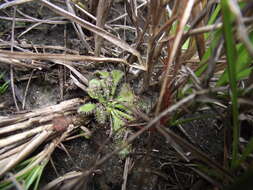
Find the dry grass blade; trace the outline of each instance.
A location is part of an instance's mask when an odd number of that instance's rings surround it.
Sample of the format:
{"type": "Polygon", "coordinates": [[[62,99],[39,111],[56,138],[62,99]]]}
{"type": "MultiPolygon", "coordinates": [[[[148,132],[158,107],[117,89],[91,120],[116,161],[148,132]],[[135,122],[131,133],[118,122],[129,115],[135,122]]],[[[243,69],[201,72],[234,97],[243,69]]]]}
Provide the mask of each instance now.
{"type": "Polygon", "coordinates": [[[131,65],[131,66],[139,69],[146,70],[146,68],[143,63],[140,53],[125,42],[119,39],[108,32],[78,17],[59,7],[45,0],[39,0],[40,2],[46,6],[51,9],[58,14],[67,18],[74,22],[78,23],[78,24],[87,29],[93,32],[103,38],[107,40],[113,44],[121,48],[126,51],[130,52],[131,53],[137,57],[140,64],[141,65],[131,65]]]}
{"type": "MultiPolygon", "coordinates": [[[[58,64],[63,65],[73,72],[82,82],[84,84],[87,86],[88,86],[88,79],[83,76],[82,74],[73,67],[70,65],[72,64],[65,61],[64,62],[57,60],[53,61],[58,64]]],[[[84,89],[82,90],[86,91],[86,88],[84,87],[80,89],[84,89]]]]}
{"type": "Polygon", "coordinates": [[[22,37],[23,36],[30,31],[35,28],[43,24],[44,23],[38,23],[40,22],[33,24],[20,34],[19,33],[18,38],[22,37]]]}
{"type": "MultiPolygon", "coordinates": [[[[101,27],[99,28],[104,28],[105,23],[110,10],[112,4],[112,0],[100,0],[98,4],[97,11],[97,17],[96,26],[101,27]]],[[[103,44],[103,40],[100,36],[96,35],[95,36],[95,55],[98,56],[99,56],[101,51],[101,47],[103,44]]]]}
{"type": "Polygon", "coordinates": [[[126,190],[127,188],[127,183],[129,171],[131,165],[132,159],[129,157],[127,157],[125,161],[123,176],[123,181],[122,185],[121,190],[126,190]]]}
{"type": "MultiPolygon", "coordinates": [[[[200,59],[200,61],[203,56],[205,51],[205,43],[204,34],[200,34],[196,36],[195,35],[196,44],[198,52],[198,54],[200,59]]],[[[199,2],[197,6],[196,4],[195,7],[193,9],[192,13],[193,17],[195,17],[196,18],[201,11],[202,8],[203,10],[203,6],[201,2],[199,2]]],[[[200,27],[204,26],[204,22],[202,19],[197,26],[200,27]]]]}
{"type": "Polygon", "coordinates": [[[107,62],[122,63],[127,64],[127,62],[125,59],[115,58],[102,57],[86,56],[79,55],[61,54],[42,53],[37,53],[19,52],[13,52],[2,50],[0,50],[0,57],[5,59],[9,58],[10,59],[16,59],[41,60],[53,60],[72,61],[81,61],[100,62],[107,62]]]}
{"type": "Polygon", "coordinates": [[[233,181],[233,177],[232,176],[226,169],[222,167],[213,160],[209,158],[206,154],[196,148],[191,144],[186,141],[179,136],[177,135],[169,129],[164,129],[159,126],[157,127],[156,127],[159,132],[160,133],[168,139],[172,139],[176,141],[175,142],[184,147],[187,147],[188,149],[189,150],[200,159],[202,160],[210,166],[217,170],[218,171],[228,179],[228,180],[233,181]]]}
{"type": "Polygon", "coordinates": [[[63,113],[78,107],[79,106],[83,103],[83,100],[78,98],[73,99],[64,101],[59,104],[42,108],[37,109],[27,113],[21,114],[16,115],[12,117],[4,116],[6,117],[0,117],[0,126],[8,125],[11,124],[26,120],[31,118],[40,116],[41,118],[46,116],[49,114],[63,113]]]}
{"type": "MultiPolygon", "coordinates": [[[[48,137],[60,130],[63,133],[59,140],[65,139],[69,132],[73,130],[75,126],[70,127],[70,124],[74,123],[78,120],[76,117],[68,116],[67,114],[73,113],[73,109],[76,110],[76,106],[80,105],[82,101],[79,99],[73,99],[61,103],[61,104],[35,110],[30,113],[22,114],[12,118],[1,119],[0,125],[5,125],[1,129],[1,134],[9,134],[9,136],[0,139],[0,166],[1,170],[0,172],[0,176],[2,175],[14,167],[25,158],[31,154],[36,148],[48,139],[48,137]],[[38,125],[36,127],[23,132],[19,132],[20,129],[25,130],[29,127],[38,125]],[[65,116],[59,115],[63,111],[65,114],[65,116]],[[28,119],[27,121],[16,123],[16,122],[25,120],[28,119]],[[15,134],[11,134],[15,131],[18,132],[15,134]],[[65,111],[69,110],[69,112],[65,111]],[[32,138],[30,137],[35,136],[32,138]]],[[[54,149],[56,146],[54,144],[54,149]]]]}
{"type": "Polygon", "coordinates": [[[32,1],[34,0],[15,0],[13,1],[7,2],[1,5],[0,6],[0,10],[3,9],[13,6],[25,3],[32,1]]]}
{"type": "Polygon", "coordinates": [[[79,176],[83,174],[83,172],[74,171],[72,172],[66,173],[65,175],[58,178],[54,180],[49,183],[44,187],[43,188],[42,190],[48,190],[52,189],[63,182],[63,181],[68,180],[79,177],[79,176]]]}
{"type": "Polygon", "coordinates": [[[0,128],[0,135],[11,132],[16,131],[21,129],[25,129],[31,127],[32,127],[32,125],[44,122],[49,121],[53,119],[53,117],[55,117],[58,115],[51,114],[51,115],[41,118],[43,117],[38,116],[31,118],[30,117],[27,121],[21,122],[16,123],[11,125],[5,126],[0,128]]]}
{"type": "MultiPolygon", "coordinates": [[[[118,17],[114,19],[107,22],[109,24],[110,24],[119,20],[127,16],[129,13],[128,14],[126,13],[122,15],[121,15],[118,17]]],[[[137,5],[137,9],[136,7],[137,10],[141,8],[147,4],[147,1],[143,1],[142,4],[141,3],[138,7],[137,5]]]]}
{"type": "MultiPolygon", "coordinates": [[[[45,24],[49,24],[53,25],[58,24],[56,25],[67,24],[68,22],[69,21],[53,20],[49,20],[45,19],[43,20],[35,18],[31,17],[33,18],[16,18],[14,19],[18,22],[26,22],[37,23],[37,22],[45,24]]],[[[0,16],[0,19],[3,20],[12,21],[12,18],[3,16],[0,16]]]]}
{"type": "MultiPolygon", "coordinates": [[[[216,23],[216,24],[204,26],[203,27],[199,27],[192,29],[185,33],[184,32],[184,36],[187,35],[195,35],[208,32],[219,29],[223,27],[223,24],[221,23],[216,23]]],[[[248,24],[253,22],[253,17],[245,17],[247,18],[242,18],[242,22],[245,24],[248,24]]],[[[167,38],[166,40],[168,40],[167,38]]]]}
{"type": "Polygon", "coordinates": [[[54,132],[52,130],[48,130],[46,129],[37,136],[36,136],[25,148],[18,153],[17,154],[14,158],[9,161],[7,165],[4,166],[0,172],[0,176],[1,176],[6,172],[10,170],[12,168],[18,163],[26,157],[42,143],[54,132]]]}
{"type": "MultiPolygon", "coordinates": [[[[149,4],[148,10],[150,15],[150,21],[146,21],[146,22],[150,22],[150,28],[149,32],[150,38],[148,39],[147,52],[147,59],[146,63],[147,67],[147,72],[145,73],[143,90],[145,91],[149,87],[150,81],[155,63],[157,63],[162,49],[163,45],[158,43],[158,46],[156,42],[162,33],[163,31],[159,28],[162,21],[162,17],[165,13],[165,9],[163,6],[163,1],[159,0],[160,1],[152,0],[149,4]]],[[[171,23],[173,22],[175,17],[172,16],[169,20],[168,22],[171,23]]],[[[170,25],[169,28],[165,28],[169,31],[170,29],[170,25]]],[[[164,29],[164,26],[160,28],[164,29]]]]}
{"type": "Polygon", "coordinates": [[[190,16],[195,0],[189,0],[184,10],[185,10],[180,21],[175,40],[173,44],[171,52],[169,56],[167,68],[165,72],[164,78],[160,94],[157,105],[156,111],[156,115],[158,115],[160,108],[168,83],[168,74],[169,76],[171,66],[174,60],[183,35],[184,29],[185,26],[190,16]]]}
{"type": "MultiPolygon", "coordinates": [[[[88,51],[91,51],[91,49],[87,41],[86,42],[86,37],[80,25],[76,24],[73,21],[72,23],[74,28],[80,40],[81,40],[88,51]]],[[[69,0],[66,1],[66,2],[69,12],[70,12],[75,15],[75,12],[72,6],[71,5],[69,0]]]]}
{"type": "Polygon", "coordinates": [[[9,158],[14,155],[14,157],[16,153],[19,152],[25,148],[29,143],[28,141],[22,144],[22,142],[20,143],[15,144],[7,147],[3,147],[5,148],[1,149],[0,153],[0,157],[1,163],[4,159],[8,161],[8,157],[9,158]]]}
{"type": "Polygon", "coordinates": [[[4,63],[12,65],[18,67],[23,67],[33,69],[37,69],[42,70],[40,69],[44,66],[42,65],[36,65],[38,64],[34,65],[28,64],[19,60],[15,59],[10,59],[9,57],[7,58],[1,57],[1,54],[0,56],[0,62],[1,62],[0,64],[3,64],[4,63]]]}
{"type": "MultiPolygon", "coordinates": [[[[35,167],[43,163],[46,164],[49,160],[51,156],[51,155],[55,149],[60,143],[66,139],[70,133],[74,128],[75,127],[69,127],[68,130],[63,133],[62,133],[60,137],[56,138],[52,141],[39,153],[35,156],[34,155],[32,163],[28,166],[24,168],[17,172],[14,176],[17,178],[18,178],[30,171],[35,167]]],[[[30,149],[29,148],[29,147],[34,149],[37,146],[41,144],[42,141],[43,143],[43,139],[45,140],[47,139],[50,132],[48,131],[44,131],[44,135],[43,133],[38,136],[37,138],[30,142],[28,146],[27,146],[19,152],[16,156],[14,154],[14,158],[12,155],[12,167],[10,162],[6,165],[5,170],[9,169],[6,167],[8,166],[10,170],[10,168],[15,166],[18,162],[22,160],[22,155],[25,156],[31,152],[26,150],[30,149]]],[[[3,181],[6,182],[10,181],[10,178],[8,178],[3,181]]]]}
{"type": "Polygon", "coordinates": [[[37,134],[38,133],[39,133],[48,128],[52,127],[51,123],[50,125],[48,125],[37,127],[28,131],[23,132],[13,135],[10,136],[2,139],[0,139],[0,148],[2,148],[6,146],[10,145],[17,142],[28,138],[37,134]]]}
{"type": "MultiPolygon", "coordinates": [[[[21,110],[20,109],[19,106],[17,102],[16,91],[14,81],[14,71],[12,63],[10,66],[10,84],[12,92],[12,94],[15,106],[17,111],[21,110]]],[[[17,10],[16,6],[14,6],[13,11],[13,18],[11,32],[11,52],[13,52],[15,35],[14,37],[15,34],[15,30],[16,20],[15,22],[16,14],[16,10],[17,10]]]]}

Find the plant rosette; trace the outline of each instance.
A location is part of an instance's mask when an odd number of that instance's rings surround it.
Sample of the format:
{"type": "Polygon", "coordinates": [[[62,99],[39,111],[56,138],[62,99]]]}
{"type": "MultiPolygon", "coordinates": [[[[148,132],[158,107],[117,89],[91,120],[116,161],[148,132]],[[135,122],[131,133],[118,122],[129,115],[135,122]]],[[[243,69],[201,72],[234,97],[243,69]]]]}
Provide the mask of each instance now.
{"type": "Polygon", "coordinates": [[[78,110],[79,113],[94,114],[97,122],[101,124],[105,124],[108,120],[110,122],[111,130],[111,134],[121,129],[127,121],[132,121],[134,118],[131,111],[127,108],[133,106],[134,102],[134,95],[130,87],[127,83],[121,83],[124,73],[119,70],[112,70],[111,72],[103,71],[96,71],[96,78],[90,80],[87,90],[88,94],[92,99],[96,100],[97,103],[89,102],[81,106],[78,110]]]}

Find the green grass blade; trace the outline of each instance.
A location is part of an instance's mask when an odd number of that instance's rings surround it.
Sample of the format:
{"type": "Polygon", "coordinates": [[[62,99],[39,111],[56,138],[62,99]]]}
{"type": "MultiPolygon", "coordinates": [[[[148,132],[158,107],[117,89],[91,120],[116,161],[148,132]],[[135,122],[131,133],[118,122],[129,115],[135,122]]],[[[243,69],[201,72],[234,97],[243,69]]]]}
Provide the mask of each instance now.
{"type": "Polygon", "coordinates": [[[40,171],[40,166],[35,167],[32,171],[31,171],[29,176],[26,178],[25,183],[25,188],[28,189],[29,189],[36,179],[37,178],[40,171]]]}
{"type": "Polygon", "coordinates": [[[214,24],[215,21],[219,15],[221,8],[220,4],[218,4],[211,16],[208,22],[208,25],[214,24]]]}
{"type": "Polygon", "coordinates": [[[233,35],[232,18],[232,14],[229,9],[228,0],[221,0],[222,11],[223,17],[223,30],[225,41],[226,56],[227,56],[228,69],[229,81],[231,89],[232,110],[233,120],[233,135],[232,154],[232,158],[231,167],[234,168],[236,164],[238,157],[239,134],[239,125],[238,114],[239,116],[238,107],[238,92],[236,78],[236,65],[235,60],[237,60],[236,57],[236,48],[233,35]]]}
{"type": "MultiPolygon", "coordinates": [[[[237,81],[240,80],[247,78],[250,74],[252,69],[250,66],[251,66],[251,57],[244,45],[241,43],[236,46],[237,52],[236,70],[236,77],[237,81]]],[[[222,75],[217,83],[217,86],[221,86],[227,84],[229,80],[228,73],[228,69],[226,69],[222,75]]],[[[250,40],[253,44],[253,33],[252,31],[249,35],[250,40]]]]}
{"type": "Polygon", "coordinates": [[[9,82],[8,81],[6,82],[0,86],[0,94],[2,94],[7,90],[9,82]]]}
{"type": "Polygon", "coordinates": [[[37,190],[39,186],[39,184],[43,171],[45,167],[45,165],[43,165],[37,175],[37,178],[34,186],[34,190],[37,190]]]}
{"type": "Polygon", "coordinates": [[[244,161],[245,161],[252,152],[253,150],[253,138],[251,138],[245,149],[242,154],[241,158],[237,161],[236,166],[237,167],[244,161]]]}

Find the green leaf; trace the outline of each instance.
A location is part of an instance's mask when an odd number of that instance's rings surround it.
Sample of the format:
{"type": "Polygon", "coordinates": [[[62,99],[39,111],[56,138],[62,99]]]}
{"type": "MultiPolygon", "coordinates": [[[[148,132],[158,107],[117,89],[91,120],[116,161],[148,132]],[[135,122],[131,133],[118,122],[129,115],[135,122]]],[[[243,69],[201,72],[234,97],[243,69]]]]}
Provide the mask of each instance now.
{"type": "Polygon", "coordinates": [[[0,85],[0,94],[2,94],[6,91],[8,87],[9,81],[6,82],[2,85],[0,85]]]}
{"type": "Polygon", "coordinates": [[[251,138],[245,149],[242,154],[241,158],[237,160],[236,165],[237,168],[243,161],[245,161],[252,152],[253,150],[253,138],[251,138]]]}
{"type": "MultiPolygon", "coordinates": [[[[9,81],[4,82],[6,83],[0,84],[0,94],[2,94],[6,91],[8,87],[9,81]]],[[[0,80],[3,78],[4,74],[5,73],[1,73],[0,76],[0,80]]]]}
{"type": "Polygon", "coordinates": [[[4,73],[1,73],[0,75],[0,79],[2,79],[4,75],[4,73]]]}
{"type": "Polygon", "coordinates": [[[131,110],[124,105],[123,105],[120,103],[116,102],[113,106],[114,109],[121,110],[128,114],[131,114],[132,113],[131,110]]]}
{"type": "Polygon", "coordinates": [[[101,81],[97,79],[93,79],[89,81],[89,86],[87,90],[88,93],[90,97],[95,99],[99,99],[99,92],[101,88],[102,84],[101,86],[101,81]]]}
{"type": "Polygon", "coordinates": [[[239,71],[237,75],[238,79],[243,79],[248,78],[253,70],[253,67],[251,67],[246,69],[245,69],[240,72],[239,71]]]}
{"type": "Polygon", "coordinates": [[[120,81],[124,75],[124,73],[122,71],[118,70],[112,70],[111,73],[113,85],[112,88],[112,96],[114,96],[118,85],[120,81]]]}
{"type": "Polygon", "coordinates": [[[111,72],[103,71],[99,71],[95,72],[99,75],[99,78],[90,80],[88,89],[88,93],[90,97],[96,99],[99,103],[95,104],[89,103],[84,105],[80,107],[78,111],[87,113],[95,111],[95,118],[98,123],[104,124],[108,119],[109,115],[111,119],[111,124],[114,131],[118,130],[120,128],[125,124],[124,120],[133,120],[133,116],[131,116],[131,111],[125,105],[121,104],[124,103],[128,105],[132,105],[134,101],[134,95],[129,85],[125,83],[120,89],[117,97],[114,96],[117,90],[118,86],[124,75],[123,71],[117,70],[112,70],[111,72]]]}
{"type": "Polygon", "coordinates": [[[134,119],[133,116],[132,116],[129,114],[117,109],[114,109],[115,112],[119,118],[123,118],[129,120],[133,120],[134,119]]]}
{"type": "MultiPolygon", "coordinates": [[[[250,71],[248,71],[253,69],[249,68],[251,64],[251,57],[248,52],[244,45],[240,43],[236,46],[237,54],[238,55],[236,61],[235,67],[236,71],[236,81],[241,80],[249,76],[250,75],[250,71]]],[[[227,84],[229,81],[228,73],[228,69],[227,67],[217,83],[217,86],[221,86],[227,84]]],[[[253,32],[251,32],[249,36],[250,39],[253,44],[253,32]]]]}
{"type": "Polygon", "coordinates": [[[133,94],[131,89],[129,85],[126,83],[124,83],[121,88],[120,91],[120,92],[117,98],[115,99],[119,102],[125,102],[129,104],[132,104],[134,101],[134,94],[133,94]]]}
{"type": "Polygon", "coordinates": [[[108,113],[107,109],[109,108],[105,108],[102,104],[98,104],[98,107],[96,108],[95,115],[95,119],[96,119],[98,123],[103,124],[105,124],[106,120],[107,122],[108,113]]]}
{"type": "Polygon", "coordinates": [[[209,48],[208,48],[204,54],[204,55],[200,63],[199,62],[200,67],[197,69],[195,73],[198,77],[202,75],[200,74],[203,74],[208,67],[208,61],[212,55],[213,51],[216,47],[221,37],[222,31],[221,29],[214,32],[214,35],[212,35],[211,43],[209,48]]]}
{"type": "Polygon", "coordinates": [[[120,129],[125,123],[118,115],[116,112],[116,110],[112,110],[111,112],[112,118],[113,124],[112,122],[113,125],[112,126],[114,131],[116,131],[120,129]]]}
{"type": "Polygon", "coordinates": [[[96,71],[96,74],[98,74],[102,77],[100,78],[106,78],[110,77],[110,73],[106,71],[96,71]]]}
{"type": "MultiPolygon", "coordinates": [[[[129,144],[127,147],[123,149],[119,152],[119,156],[123,159],[127,157],[125,156],[128,156],[131,151],[131,147],[129,144]]],[[[122,143],[123,143],[123,142],[122,141],[122,143]]]]}
{"type": "Polygon", "coordinates": [[[90,103],[86,103],[88,104],[85,104],[80,107],[79,106],[78,112],[83,112],[88,114],[94,111],[96,107],[96,104],[90,103]]]}
{"type": "Polygon", "coordinates": [[[111,80],[109,79],[111,78],[106,78],[108,79],[103,79],[99,80],[101,81],[101,88],[102,86],[101,92],[100,92],[103,97],[103,100],[109,100],[113,97],[112,92],[112,88],[113,84],[111,80]]]}
{"type": "Polygon", "coordinates": [[[187,50],[189,46],[190,42],[190,38],[189,37],[183,45],[182,48],[183,50],[187,50]]]}
{"type": "MultiPolygon", "coordinates": [[[[24,189],[29,190],[27,189],[31,189],[35,190],[38,189],[38,185],[42,174],[44,169],[48,162],[49,157],[48,157],[38,164],[37,163],[35,166],[34,161],[40,157],[34,156],[36,157],[32,157],[25,160],[21,163],[16,166],[13,171],[16,176],[17,181],[23,184],[24,185],[24,189]]],[[[10,189],[12,186],[13,188],[13,183],[9,181],[5,182],[1,182],[0,185],[0,189],[10,189]]]]}
{"type": "Polygon", "coordinates": [[[127,107],[117,102],[114,102],[116,103],[112,106],[115,108],[122,110],[126,110],[127,108],[127,107]]]}

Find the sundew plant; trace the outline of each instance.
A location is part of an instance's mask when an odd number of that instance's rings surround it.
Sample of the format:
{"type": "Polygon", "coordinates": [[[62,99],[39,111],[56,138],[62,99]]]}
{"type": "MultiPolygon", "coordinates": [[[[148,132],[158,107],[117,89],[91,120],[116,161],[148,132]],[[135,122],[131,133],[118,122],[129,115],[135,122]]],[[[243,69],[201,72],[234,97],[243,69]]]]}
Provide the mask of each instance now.
{"type": "Polygon", "coordinates": [[[132,112],[127,108],[133,105],[134,99],[134,95],[131,90],[129,85],[126,83],[120,83],[124,75],[123,71],[115,70],[110,71],[112,72],[102,71],[96,71],[97,77],[89,81],[89,85],[87,91],[90,97],[96,101],[95,103],[89,102],[81,106],[78,111],[87,114],[94,114],[97,122],[101,124],[105,124],[109,120],[111,127],[113,133],[118,130],[124,125],[126,121],[130,121],[134,119],[132,112]]]}

